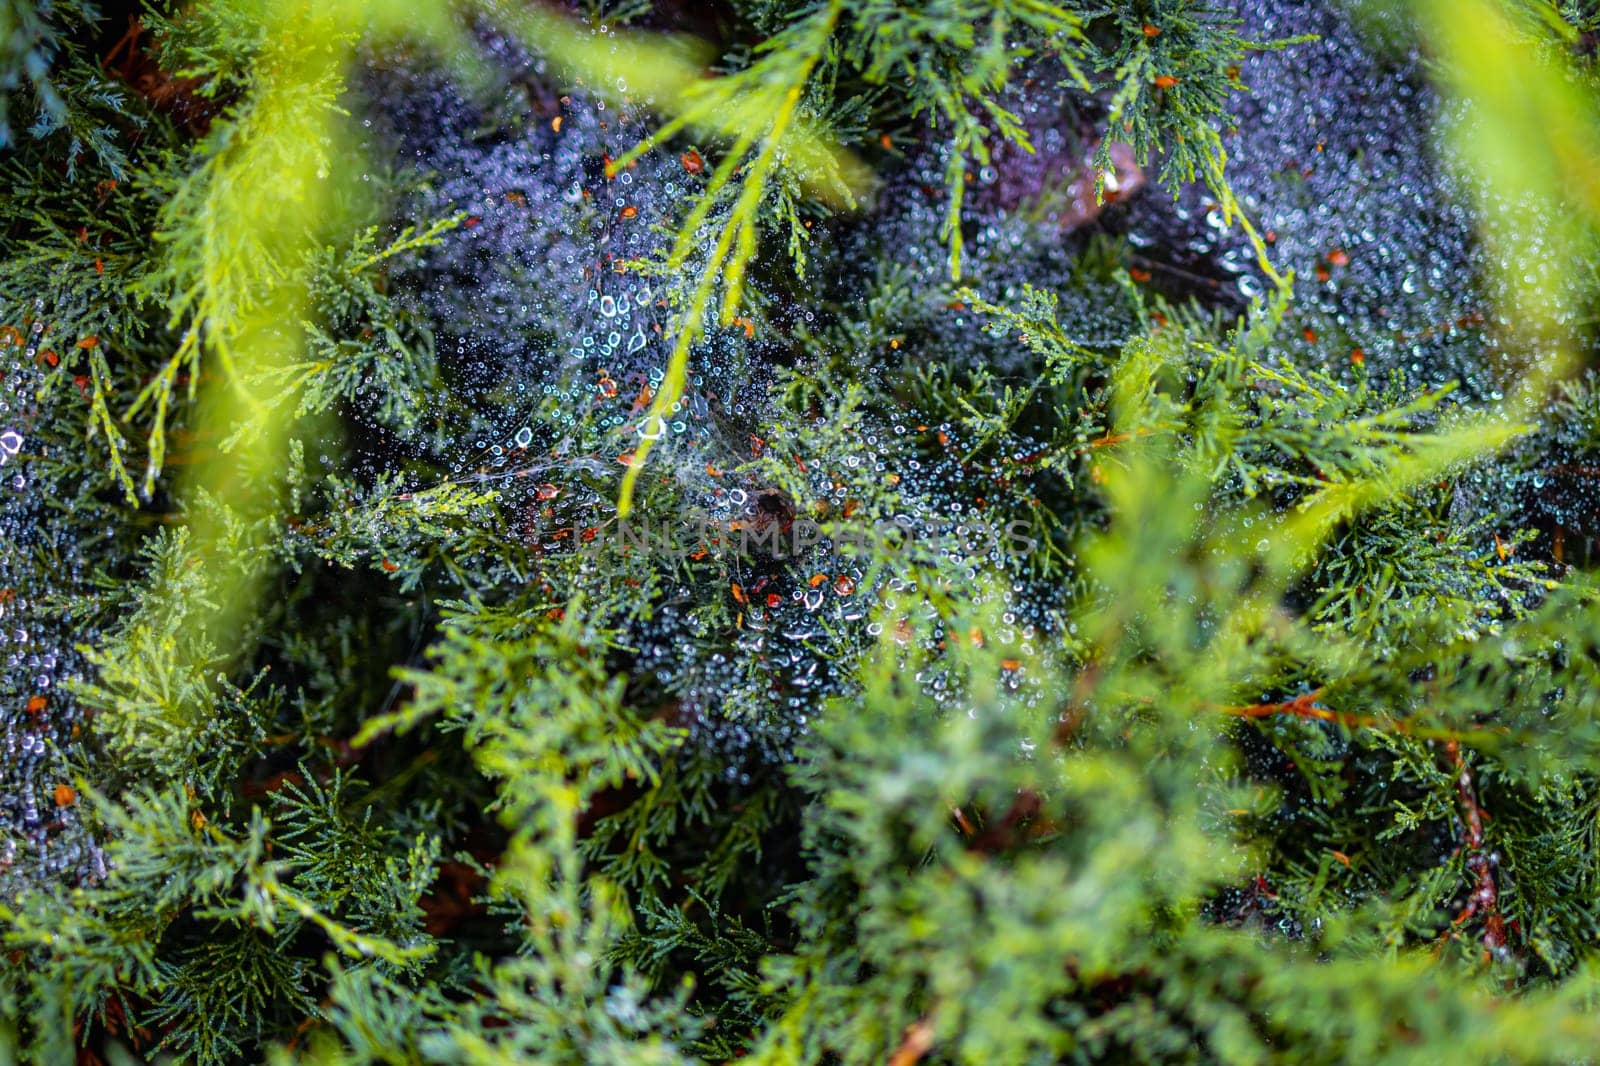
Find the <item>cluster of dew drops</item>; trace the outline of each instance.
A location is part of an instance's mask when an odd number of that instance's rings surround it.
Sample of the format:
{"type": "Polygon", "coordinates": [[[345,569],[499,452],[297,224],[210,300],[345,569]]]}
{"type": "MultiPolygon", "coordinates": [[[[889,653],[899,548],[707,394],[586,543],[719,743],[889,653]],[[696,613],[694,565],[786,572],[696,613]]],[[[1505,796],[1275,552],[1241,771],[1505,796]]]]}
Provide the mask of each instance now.
{"type": "MultiPolygon", "coordinates": [[[[487,28],[477,38],[486,57],[503,72],[504,98],[487,108],[440,72],[377,64],[374,120],[420,180],[408,212],[418,219],[463,212],[466,221],[412,273],[416,296],[435,333],[450,386],[471,414],[452,413],[456,450],[439,458],[455,477],[492,479],[525,507],[529,535],[550,551],[573,550],[613,507],[620,460],[647,438],[690,509],[721,526],[845,515],[873,486],[902,534],[993,603],[1000,630],[981,637],[1018,650],[1007,671],[1022,691],[1047,672],[1028,669],[1068,627],[1062,585],[1023,574],[1017,551],[984,530],[1002,524],[975,498],[988,487],[960,457],[968,442],[942,417],[908,410],[880,412],[861,426],[854,446],[802,468],[811,511],[790,517],[760,480],[740,472],[788,416],[775,401],[769,359],[786,360],[781,307],[761,333],[752,321],[713,331],[694,351],[688,391],[664,420],[646,418],[670,352],[671,312],[661,280],[625,265],[659,250],[706,177],[697,151],[656,148],[613,176],[605,165],[648,135],[654,117],[616,96],[555,92],[542,59],[487,28]]],[[[1376,58],[1341,17],[1319,5],[1247,0],[1240,9],[1249,36],[1320,33],[1318,42],[1251,54],[1227,141],[1231,182],[1279,261],[1298,276],[1292,354],[1348,371],[1398,369],[1416,386],[1461,378],[1471,399],[1493,399],[1502,384],[1484,355],[1490,302],[1469,279],[1486,273],[1464,196],[1443,171],[1421,115],[1437,107],[1415,64],[1376,58]]],[[[781,760],[829,696],[846,694],[850,663],[874,643],[896,638],[904,612],[926,609],[917,580],[823,539],[791,558],[755,558],[704,569],[732,579],[676,586],[629,635],[636,671],[652,674],[706,744],[781,760]],[[696,604],[722,597],[731,625],[708,635],[696,604]]],[[[1076,284],[1074,228],[1111,231],[1132,246],[1135,283],[1181,280],[1208,305],[1235,309],[1264,290],[1250,250],[1199,187],[1158,195],[1141,173],[1123,174],[1128,201],[1098,218],[1076,205],[1039,217],[1017,203],[1043,181],[1078,182],[1094,134],[1075,136],[1062,109],[1024,96],[1018,107],[1039,151],[996,160],[975,175],[966,280],[988,292],[1013,292],[1025,281],[1060,293],[1063,319],[1088,342],[1112,344],[1142,327],[1111,294],[1076,284]]],[[[0,717],[0,873],[30,863],[42,874],[95,870],[99,853],[76,831],[56,752],[75,719],[60,691],[74,639],[29,617],[34,596],[55,587],[34,569],[30,547],[55,536],[53,519],[29,489],[29,427],[37,386],[35,366],[48,309],[39,305],[12,347],[0,400],[0,472],[6,494],[0,574],[0,647],[7,693],[0,717]]],[[[903,148],[905,164],[867,215],[839,231],[837,250],[816,241],[811,282],[842,306],[866,292],[885,257],[904,270],[902,285],[941,294],[948,268],[940,193],[948,148],[933,140],[903,148]]],[[[924,349],[898,358],[986,359],[996,348],[976,320],[934,315],[921,324],[924,349]]],[[[935,654],[943,642],[981,639],[922,616],[909,625],[935,654]]],[[[955,690],[934,653],[922,681],[938,699],[955,690]]],[[[74,545],[59,544],[66,575],[76,570],[74,545]]],[[[844,353],[869,363],[883,353],[844,353]]]]}
{"type": "MultiPolygon", "coordinates": [[[[420,75],[389,110],[405,156],[435,176],[418,212],[466,211],[467,223],[427,264],[422,296],[458,381],[484,399],[455,468],[518,483],[534,505],[536,534],[553,550],[582,540],[585,514],[605,513],[620,461],[644,438],[698,511],[730,524],[762,521],[763,486],[721,472],[756,456],[764,428],[785,417],[773,404],[762,359],[784,338],[716,329],[694,352],[691,388],[665,420],[644,415],[661,383],[672,319],[655,279],[620,266],[657,251],[702,180],[699,154],[657,148],[613,176],[606,164],[650,133],[645,109],[549,89],[542,62],[507,38],[487,32],[481,45],[508,75],[507,110],[522,115],[520,127],[481,137],[482,112],[443,77],[420,75]]],[[[1469,398],[1494,398],[1498,385],[1485,366],[1484,296],[1460,279],[1484,273],[1465,198],[1440,165],[1426,123],[1403,120],[1388,101],[1404,97],[1425,113],[1437,107],[1414,63],[1374,57],[1341,17],[1315,6],[1251,0],[1245,28],[1259,35],[1321,34],[1295,49],[1252,54],[1236,125],[1225,131],[1232,183],[1279,261],[1302,278],[1289,342],[1296,358],[1351,373],[1397,369],[1418,387],[1465,378],[1469,398]]],[[[701,727],[736,744],[776,727],[775,751],[839,683],[839,667],[881,634],[896,594],[914,595],[903,576],[867,572],[859,560],[824,542],[780,566],[759,567],[724,590],[684,589],[633,636],[640,670],[653,671],[701,727]],[[710,653],[692,618],[695,597],[729,596],[738,628],[710,653]]],[[[1018,206],[1031,187],[1053,179],[1078,189],[1094,133],[1070,135],[1062,108],[1025,98],[1018,107],[1041,151],[1012,160],[1003,152],[976,176],[967,280],[991,291],[1015,292],[1023,281],[1055,289],[1086,340],[1111,344],[1139,329],[1120,302],[1072,286],[1075,227],[1119,232],[1133,250],[1133,280],[1154,285],[1177,278],[1204,303],[1236,310],[1265,290],[1251,247],[1198,186],[1170,197],[1138,193],[1147,180],[1130,159],[1118,157],[1118,180],[1129,201],[1101,219],[1075,202],[1041,219],[1018,206]]],[[[947,264],[938,187],[948,149],[932,141],[906,147],[907,165],[863,222],[844,231],[837,259],[816,272],[837,303],[865,291],[885,250],[905,272],[902,283],[938,293],[947,264]]],[[[974,508],[971,469],[865,439],[854,460],[895,481],[901,518],[922,537],[955,535],[974,508]]],[[[1000,546],[974,557],[1016,601],[1001,607],[1035,642],[1062,619],[1059,598],[1007,573],[1016,561],[1000,546]]],[[[925,324],[929,359],[985,358],[993,348],[977,322],[932,317],[925,324]]],[[[843,510],[852,500],[827,469],[810,473],[813,501],[843,510]]],[[[917,412],[903,411],[863,436],[916,435],[917,412]]]]}
{"type": "MultiPolygon", "coordinates": [[[[466,213],[465,223],[415,271],[417,297],[439,341],[443,366],[472,415],[454,415],[458,450],[441,458],[457,477],[489,477],[526,503],[531,535],[551,551],[569,550],[614,506],[618,461],[647,437],[692,509],[725,527],[774,520],[770,487],[738,472],[782,419],[766,359],[785,338],[748,322],[713,332],[695,351],[687,394],[659,423],[645,417],[668,360],[670,312],[661,280],[623,265],[657,251],[704,180],[699,153],[659,147],[613,176],[605,165],[648,135],[653,119],[644,108],[553,89],[542,60],[488,29],[479,45],[506,75],[498,120],[443,75],[393,64],[373,72],[378,122],[420,178],[413,217],[466,213]]],[[[1298,276],[1292,355],[1349,371],[1398,369],[1417,386],[1461,379],[1471,400],[1493,400],[1504,383],[1486,354],[1493,304],[1471,280],[1487,272],[1464,196],[1441,167],[1423,115],[1438,108],[1413,60],[1380,59],[1325,5],[1246,0],[1239,12],[1253,38],[1316,32],[1318,42],[1251,54],[1227,142],[1230,181],[1270,242],[1275,259],[1298,276]]],[[[926,610],[917,580],[823,539],[792,558],[738,560],[728,581],[680,586],[628,635],[637,671],[653,673],[705,744],[781,760],[829,696],[847,694],[848,665],[873,643],[896,638],[905,611],[926,610]],[[705,634],[696,601],[722,597],[734,622],[724,632],[705,634]]],[[[0,572],[0,892],[17,877],[98,876],[104,859],[78,826],[61,753],[79,719],[61,684],[81,667],[71,649],[86,638],[43,617],[34,605],[86,572],[68,519],[47,507],[30,452],[38,420],[38,360],[50,310],[39,303],[0,353],[0,491],[5,494],[0,572]],[[61,560],[48,576],[38,571],[40,553],[61,560]]],[[[1075,283],[1073,227],[1110,230],[1133,246],[1135,283],[1184,280],[1208,305],[1234,308],[1264,291],[1251,252],[1200,188],[1181,190],[1175,203],[1130,173],[1128,201],[1098,219],[1076,206],[1038,219],[1014,202],[1043,180],[1078,181],[1090,141],[1070,135],[1062,110],[1025,97],[1018,106],[1039,150],[1027,159],[1002,154],[975,175],[967,280],[986,291],[1013,292],[1024,281],[1056,290],[1077,334],[1111,345],[1140,327],[1110,295],[1075,283]]],[[[1001,628],[982,637],[1018,650],[1007,671],[1027,699],[1034,660],[1068,627],[1061,585],[1022,574],[1014,549],[979,530],[992,526],[957,428],[936,415],[886,411],[859,428],[857,446],[803,469],[811,506],[838,517],[864,496],[861,485],[890,486],[896,526],[992,603],[1001,628]]],[[[813,264],[812,279],[842,305],[866,291],[885,256],[906,271],[901,283],[938,294],[947,270],[940,187],[947,149],[935,141],[902,147],[908,159],[868,215],[844,229],[832,259],[813,264]]],[[[976,321],[944,317],[925,322],[923,359],[981,359],[996,351],[976,321]]],[[[935,654],[942,642],[980,639],[923,616],[911,627],[935,654]]],[[[921,678],[937,699],[955,691],[934,653],[921,678]]]]}
{"type": "MultiPolygon", "coordinates": [[[[648,477],[668,478],[682,498],[682,511],[725,531],[795,522],[850,512],[852,479],[867,477],[899,499],[893,518],[951,571],[975,580],[981,569],[1007,570],[1006,549],[983,525],[949,425],[925,425],[910,411],[865,429],[847,451],[809,469],[798,450],[778,460],[796,463],[813,490],[798,516],[749,470],[753,460],[775,458],[768,440],[789,416],[778,406],[769,358],[788,359],[780,327],[741,318],[696,345],[686,394],[662,420],[647,417],[670,347],[670,315],[659,280],[626,265],[657,251],[673,231],[706,166],[695,150],[653,149],[613,175],[606,164],[649,134],[651,116],[579,92],[558,94],[543,87],[541,62],[502,37],[488,34],[482,46],[508,74],[508,107],[522,115],[518,126],[489,139],[477,135],[483,115],[445,77],[391,72],[409,83],[406,92],[375,94],[398,102],[385,117],[406,157],[432,177],[413,210],[420,218],[461,211],[467,222],[428,256],[417,281],[449,375],[480,402],[460,454],[447,457],[456,477],[492,480],[530,516],[523,531],[547,551],[580,550],[614,512],[616,477],[641,440],[655,440],[648,477]]],[[[845,692],[852,660],[898,625],[892,618],[922,597],[914,581],[823,538],[784,558],[721,553],[711,544],[693,581],[675,584],[627,636],[635,673],[648,675],[676,701],[680,717],[706,744],[782,759],[827,697],[845,692]],[[702,633],[696,607],[719,597],[731,622],[719,633],[702,633]]],[[[1031,650],[1055,597],[1007,576],[992,585],[1019,602],[996,612],[1018,644],[1031,650]]],[[[946,678],[930,668],[928,689],[945,692],[946,678]]],[[[953,638],[932,621],[930,645],[953,638]]],[[[939,216],[930,210],[926,233],[936,236],[939,216]]],[[[1019,660],[1010,666],[1018,685],[1026,672],[1019,660]]]]}
{"type": "Polygon", "coordinates": [[[71,492],[48,483],[54,475],[39,462],[44,444],[31,427],[67,416],[40,405],[41,368],[52,355],[44,350],[47,339],[46,307],[41,297],[22,326],[8,326],[0,338],[0,545],[0,743],[0,896],[34,883],[104,877],[105,858],[78,818],[65,749],[78,734],[81,715],[64,686],[82,667],[73,644],[90,636],[81,625],[66,625],[44,601],[57,602],[83,592],[81,576],[89,571],[81,558],[79,529],[70,512],[49,506],[48,497],[70,498],[71,492]]]}

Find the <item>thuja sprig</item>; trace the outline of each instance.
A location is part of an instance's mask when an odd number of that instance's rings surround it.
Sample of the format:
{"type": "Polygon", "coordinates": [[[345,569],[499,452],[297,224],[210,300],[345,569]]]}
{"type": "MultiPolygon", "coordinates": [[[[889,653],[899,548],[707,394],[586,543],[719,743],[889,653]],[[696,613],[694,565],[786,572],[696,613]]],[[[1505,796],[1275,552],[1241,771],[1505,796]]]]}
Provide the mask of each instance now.
{"type": "MultiPolygon", "coordinates": [[[[745,273],[756,251],[759,211],[769,182],[782,159],[793,157],[808,175],[827,165],[825,187],[850,197],[833,152],[817,151],[812,133],[793,139],[790,130],[805,125],[799,110],[807,82],[825,54],[831,34],[844,8],[842,0],[832,0],[816,13],[763,44],[758,58],[749,68],[691,92],[682,113],[664,126],[656,138],[666,138],[678,129],[736,119],[728,128],[740,130],[681,227],[665,265],[669,271],[681,270],[699,248],[721,192],[728,188],[743,167],[738,190],[726,214],[712,225],[714,236],[699,276],[677,314],[673,347],[659,388],[645,417],[646,431],[628,466],[619,493],[618,512],[625,517],[631,510],[637,479],[669,416],[684,395],[691,349],[704,331],[720,281],[724,289],[721,299],[721,324],[729,326],[739,310],[745,273]]],[[[610,166],[612,170],[625,165],[650,145],[646,141],[610,166]]]]}

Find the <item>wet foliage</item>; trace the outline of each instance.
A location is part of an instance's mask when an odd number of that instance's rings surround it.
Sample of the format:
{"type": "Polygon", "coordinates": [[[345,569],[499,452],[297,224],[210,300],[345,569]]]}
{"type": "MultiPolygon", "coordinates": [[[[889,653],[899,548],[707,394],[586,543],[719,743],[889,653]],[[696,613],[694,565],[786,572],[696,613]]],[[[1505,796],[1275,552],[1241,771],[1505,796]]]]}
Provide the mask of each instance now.
{"type": "Polygon", "coordinates": [[[1596,1044],[1597,716],[1600,392],[1593,365],[1597,16],[1529,0],[1393,3],[731,0],[722,4],[234,0],[116,5],[0,3],[0,369],[0,1051],[41,1061],[872,1062],[1583,1060],[1596,1044]]]}

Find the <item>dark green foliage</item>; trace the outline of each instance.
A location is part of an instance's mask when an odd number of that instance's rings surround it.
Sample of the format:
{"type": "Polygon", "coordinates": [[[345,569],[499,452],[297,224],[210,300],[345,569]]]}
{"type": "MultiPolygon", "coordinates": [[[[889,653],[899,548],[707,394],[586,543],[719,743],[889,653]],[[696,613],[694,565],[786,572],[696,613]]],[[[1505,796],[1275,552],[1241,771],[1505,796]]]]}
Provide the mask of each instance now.
{"type": "MultiPolygon", "coordinates": [[[[1260,3],[1234,13],[1187,0],[1114,6],[1020,0],[734,2],[703,22],[669,5],[463,6],[217,0],[151,8],[125,40],[79,3],[0,7],[0,89],[7,103],[0,292],[6,503],[5,633],[0,848],[0,1055],[288,1062],[592,1062],[1583,1061],[1597,1045],[1600,559],[1600,384],[1520,354],[1462,390],[1293,324],[1296,288],[1247,219],[1230,256],[1263,261],[1249,301],[1151,275],[1151,242],[1111,206],[1059,207],[1121,141],[1175,193],[1201,180],[1218,228],[1236,213],[1223,152],[1260,3]],[[436,160],[466,161],[479,187],[448,201],[436,160]],[[993,172],[1032,152],[1044,174],[996,191],[993,172]],[[1530,364],[1526,398],[1473,406],[1530,364]],[[397,85],[427,99],[421,151],[397,85]]],[[[1504,2],[1538,69],[1589,84],[1592,11],[1504,2]]],[[[1501,329],[1584,352],[1578,312],[1501,329]]]]}
{"type": "Polygon", "coordinates": [[[86,155],[121,181],[129,177],[128,133],[141,130],[148,120],[131,108],[128,91],[95,68],[87,42],[102,21],[99,4],[77,0],[37,4],[21,0],[8,0],[0,9],[0,146],[8,147],[34,140],[62,161],[70,178],[86,155]]]}

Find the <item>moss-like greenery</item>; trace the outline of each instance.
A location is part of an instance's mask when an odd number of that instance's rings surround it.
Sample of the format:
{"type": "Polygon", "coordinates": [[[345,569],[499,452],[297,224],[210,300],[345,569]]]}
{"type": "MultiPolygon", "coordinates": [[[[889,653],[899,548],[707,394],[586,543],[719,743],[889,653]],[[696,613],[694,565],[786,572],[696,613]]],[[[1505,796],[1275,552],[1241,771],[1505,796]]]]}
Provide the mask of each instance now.
{"type": "Polygon", "coordinates": [[[0,852],[0,1061],[555,1062],[1586,1061],[1600,1044],[1600,608],[1590,570],[1600,555],[1600,392],[1591,363],[1600,143],[1593,5],[1507,0],[1338,5],[1182,0],[746,0],[701,4],[227,0],[0,4],[0,852]]]}

